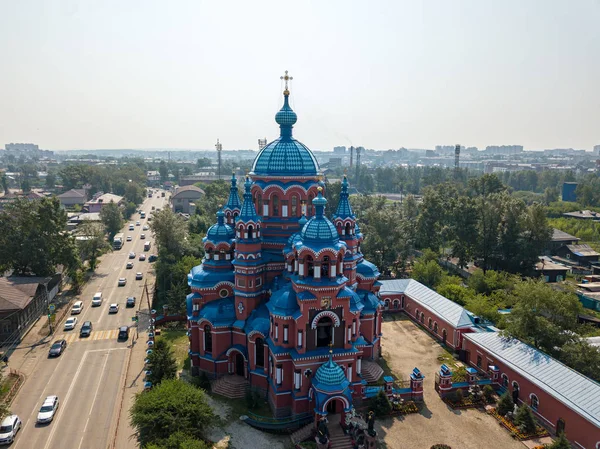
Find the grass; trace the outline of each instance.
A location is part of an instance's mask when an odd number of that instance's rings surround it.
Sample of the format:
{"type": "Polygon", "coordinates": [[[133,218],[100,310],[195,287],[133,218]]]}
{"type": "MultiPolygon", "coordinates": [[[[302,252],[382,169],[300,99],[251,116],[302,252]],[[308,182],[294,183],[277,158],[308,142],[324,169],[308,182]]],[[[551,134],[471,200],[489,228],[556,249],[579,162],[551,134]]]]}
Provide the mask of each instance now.
{"type": "Polygon", "coordinates": [[[172,346],[177,363],[178,369],[182,369],[189,358],[188,352],[189,340],[185,329],[175,328],[177,329],[162,329],[159,337],[168,342],[172,346]]]}
{"type": "Polygon", "coordinates": [[[19,377],[15,375],[8,375],[3,378],[1,383],[0,384],[0,401],[3,401],[13,386],[19,379],[19,377]]]}
{"type": "Polygon", "coordinates": [[[272,417],[273,413],[266,398],[264,401],[260,401],[257,407],[253,410],[249,410],[245,398],[237,399],[226,398],[222,396],[210,393],[208,393],[214,401],[224,404],[230,408],[227,417],[227,422],[238,420],[240,416],[247,415],[249,411],[257,415],[268,417],[272,417]]]}

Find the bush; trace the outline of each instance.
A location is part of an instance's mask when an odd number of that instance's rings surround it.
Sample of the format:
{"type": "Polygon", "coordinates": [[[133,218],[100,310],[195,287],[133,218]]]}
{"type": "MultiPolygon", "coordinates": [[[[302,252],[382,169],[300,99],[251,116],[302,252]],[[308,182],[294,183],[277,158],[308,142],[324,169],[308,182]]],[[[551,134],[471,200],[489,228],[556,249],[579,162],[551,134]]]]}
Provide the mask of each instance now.
{"type": "Polygon", "coordinates": [[[247,407],[251,410],[256,409],[259,405],[262,399],[262,397],[260,393],[255,389],[249,389],[246,391],[245,398],[247,407]]]}
{"type": "Polygon", "coordinates": [[[494,402],[494,398],[495,392],[492,386],[490,385],[486,385],[483,390],[483,394],[487,403],[491,403],[494,402]]]}
{"type": "Polygon", "coordinates": [[[532,434],[536,429],[536,422],[530,407],[524,404],[518,408],[514,421],[517,426],[525,433],[532,434]]]}
{"type": "Polygon", "coordinates": [[[211,385],[210,380],[206,372],[202,371],[199,376],[196,376],[192,378],[192,382],[195,386],[204,390],[208,392],[211,390],[211,385]]]}
{"type": "Polygon", "coordinates": [[[557,440],[554,441],[551,445],[547,446],[547,449],[571,449],[572,446],[570,444],[566,437],[564,432],[559,435],[557,440]]]}
{"type": "Polygon", "coordinates": [[[452,403],[456,404],[460,404],[463,400],[464,396],[462,389],[458,388],[453,392],[449,395],[449,399],[452,403]]]}
{"type": "Polygon", "coordinates": [[[430,447],[432,448],[429,449],[450,449],[452,448],[448,445],[444,444],[436,444],[430,447]]]}
{"type": "Polygon", "coordinates": [[[508,391],[501,396],[497,407],[497,411],[500,416],[506,416],[506,414],[514,410],[514,403],[511,396],[508,391]]]}
{"type": "Polygon", "coordinates": [[[383,417],[387,416],[391,413],[392,409],[391,403],[388,398],[383,389],[381,389],[377,395],[373,398],[371,402],[372,402],[371,407],[377,417],[383,417]]]}

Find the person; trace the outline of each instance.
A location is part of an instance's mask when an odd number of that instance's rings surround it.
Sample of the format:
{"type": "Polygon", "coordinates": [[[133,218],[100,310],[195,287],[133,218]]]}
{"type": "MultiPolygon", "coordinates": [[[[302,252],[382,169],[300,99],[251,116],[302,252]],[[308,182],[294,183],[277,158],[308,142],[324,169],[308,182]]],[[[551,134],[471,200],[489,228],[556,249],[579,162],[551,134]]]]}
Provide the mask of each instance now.
{"type": "Polygon", "coordinates": [[[4,361],[5,366],[8,366],[8,356],[6,355],[4,355],[2,359],[3,363],[4,361]]]}

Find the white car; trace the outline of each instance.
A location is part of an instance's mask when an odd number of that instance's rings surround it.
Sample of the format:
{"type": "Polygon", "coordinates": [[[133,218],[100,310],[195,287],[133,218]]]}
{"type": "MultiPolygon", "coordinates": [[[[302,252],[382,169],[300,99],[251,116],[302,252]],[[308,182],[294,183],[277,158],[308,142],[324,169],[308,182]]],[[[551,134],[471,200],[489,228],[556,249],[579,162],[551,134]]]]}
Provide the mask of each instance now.
{"type": "Polygon", "coordinates": [[[146,259],[146,255],[142,253],[142,254],[139,255],[139,261],[145,261],[146,259]]]}
{"type": "Polygon", "coordinates": [[[127,262],[126,267],[126,269],[132,269],[134,265],[133,266],[133,262],[127,262]]]}
{"type": "Polygon", "coordinates": [[[128,235],[126,238],[126,241],[132,241],[132,236],[128,235]]]}
{"type": "Polygon", "coordinates": [[[142,230],[146,231],[149,230],[149,226],[148,225],[144,225],[142,229],[142,230]]]}
{"type": "Polygon", "coordinates": [[[141,224],[141,222],[140,221],[136,221],[136,226],[140,226],[141,224]]]}
{"type": "Polygon", "coordinates": [[[121,287],[121,286],[125,286],[127,282],[126,278],[119,278],[118,282],[118,286],[121,287]]]}
{"type": "Polygon", "coordinates": [[[135,229],[134,225],[132,224],[130,224],[128,229],[130,230],[128,231],[134,231],[135,229]]]}
{"type": "Polygon", "coordinates": [[[128,256],[130,260],[131,259],[135,259],[136,255],[135,252],[130,252],[128,256]]]}
{"type": "Polygon", "coordinates": [[[140,239],[145,239],[146,237],[144,233],[143,232],[140,236],[140,239]]]}
{"type": "Polygon", "coordinates": [[[136,280],[142,280],[143,278],[143,273],[141,272],[137,272],[136,275],[136,280]]]}
{"type": "Polygon", "coordinates": [[[77,323],[77,317],[69,317],[66,321],[64,325],[64,329],[65,331],[74,329],[77,323]]]}
{"type": "Polygon", "coordinates": [[[59,405],[59,401],[58,396],[48,396],[44,401],[40,410],[37,417],[37,423],[48,423],[52,421],[57,410],[59,405]]]}
{"type": "Polygon", "coordinates": [[[13,442],[15,438],[17,433],[20,429],[21,425],[21,421],[17,415],[10,415],[2,420],[0,427],[0,444],[9,444],[13,442]]]}
{"type": "Polygon", "coordinates": [[[119,309],[119,305],[115,303],[111,304],[110,303],[109,310],[109,314],[118,313],[119,309]]]}

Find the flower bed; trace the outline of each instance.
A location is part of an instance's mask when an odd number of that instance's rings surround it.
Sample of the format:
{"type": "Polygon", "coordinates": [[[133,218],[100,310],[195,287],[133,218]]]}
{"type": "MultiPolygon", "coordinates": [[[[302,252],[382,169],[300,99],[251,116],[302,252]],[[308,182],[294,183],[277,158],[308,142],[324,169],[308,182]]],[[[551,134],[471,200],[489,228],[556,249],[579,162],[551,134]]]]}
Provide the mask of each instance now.
{"type": "Polygon", "coordinates": [[[419,413],[419,407],[412,401],[406,401],[402,403],[392,403],[392,410],[390,414],[393,416],[398,415],[402,415],[414,413],[419,413]]]}
{"type": "Polygon", "coordinates": [[[443,401],[454,409],[458,409],[477,408],[483,406],[485,403],[480,400],[475,400],[470,397],[465,397],[459,402],[452,401],[448,398],[444,398],[443,401]]]}
{"type": "Polygon", "coordinates": [[[536,431],[532,433],[527,434],[522,432],[515,424],[506,418],[498,414],[495,408],[488,409],[489,414],[493,416],[498,420],[500,424],[512,433],[514,437],[521,441],[530,439],[535,438],[544,437],[549,435],[548,431],[544,428],[536,424],[536,431]]]}

